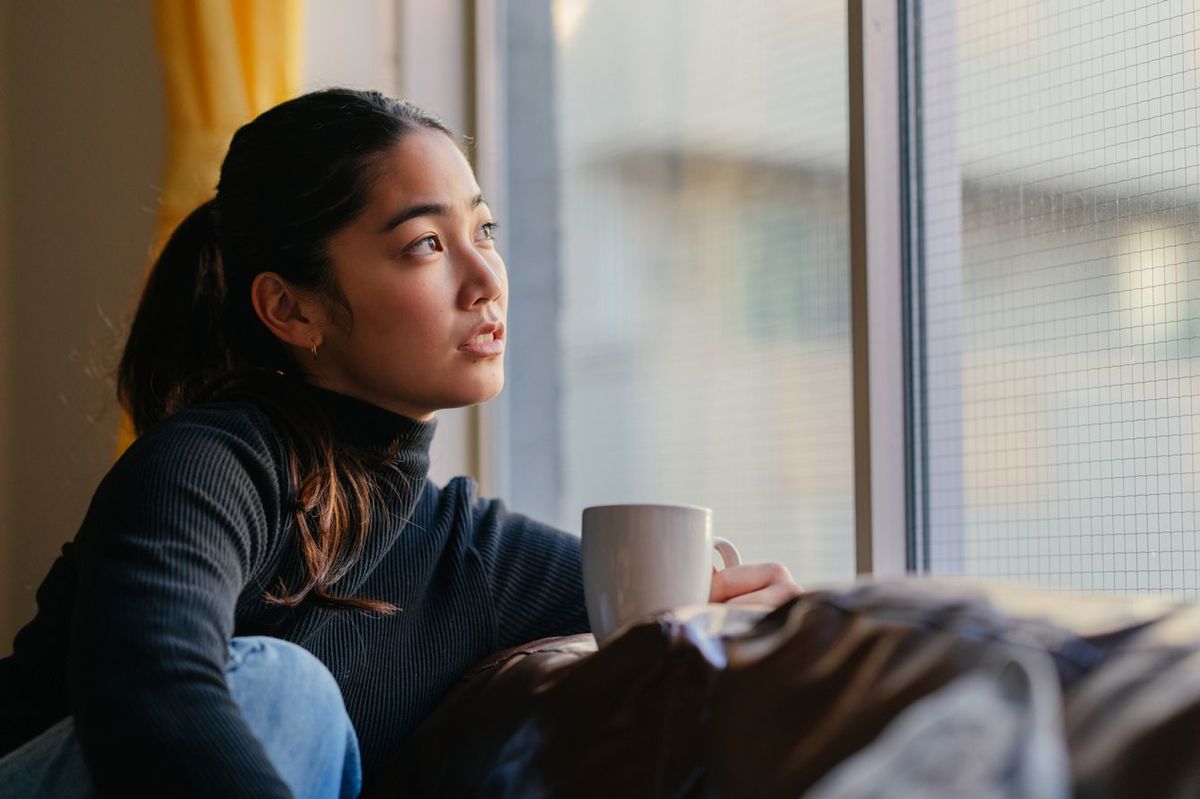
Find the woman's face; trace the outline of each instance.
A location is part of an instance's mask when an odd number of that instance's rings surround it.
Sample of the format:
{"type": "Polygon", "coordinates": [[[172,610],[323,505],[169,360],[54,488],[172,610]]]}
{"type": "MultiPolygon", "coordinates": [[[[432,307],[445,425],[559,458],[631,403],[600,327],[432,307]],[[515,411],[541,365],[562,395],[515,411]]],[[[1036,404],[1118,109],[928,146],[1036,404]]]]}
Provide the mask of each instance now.
{"type": "Polygon", "coordinates": [[[424,130],[407,135],[383,157],[365,209],[351,225],[334,235],[329,246],[334,275],[349,312],[333,310],[321,326],[322,340],[317,359],[304,365],[314,383],[414,418],[427,419],[438,409],[463,406],[487,400],[499,392],[503,384],[504,327],[507,303],[507,274],[493,239],[494,224],[469,164],[454,142],[441,131],[424,130]]]}

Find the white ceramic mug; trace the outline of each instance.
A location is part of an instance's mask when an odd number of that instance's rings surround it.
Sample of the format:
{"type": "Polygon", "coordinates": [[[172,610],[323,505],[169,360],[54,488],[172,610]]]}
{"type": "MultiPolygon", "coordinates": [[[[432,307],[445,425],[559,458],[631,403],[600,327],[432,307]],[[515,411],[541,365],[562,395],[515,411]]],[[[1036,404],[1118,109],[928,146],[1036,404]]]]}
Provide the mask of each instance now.
{"type": "Polygon", "coordinates": [[[707,603],[710,595],[714,548],[719,552],[725,567],[739,565],[740,557],[735,547],[726,539],[712,536],[712,510],[703,507],[682,505],[622,504],[584,508],[582,520],[582,553],[584,589],[589,620],[598,644],[602,645],[626,624],[652,613],[681,606],[707,603]]]}

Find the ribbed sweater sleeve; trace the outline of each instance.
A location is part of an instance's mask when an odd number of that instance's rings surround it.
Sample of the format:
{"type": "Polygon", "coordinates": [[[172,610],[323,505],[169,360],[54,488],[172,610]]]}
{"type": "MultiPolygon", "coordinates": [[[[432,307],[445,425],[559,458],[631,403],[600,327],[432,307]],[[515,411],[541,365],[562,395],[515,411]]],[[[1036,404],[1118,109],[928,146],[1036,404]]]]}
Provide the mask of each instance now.
{"type": "Polygon", "coordinates": [[[583,597],[580,545],[579,538],[519,514],[508,512],[501,500],[477,500],[473,505],[474,545],[485,563],[497,625],[497,649],[509,648],[538,638],[587,632],[589,628],[583,597]]]}
{"type": "Polygon", "coordinates": [[[242,717],[229,692],[224,674],[237,597],[266,554],[280,515],[279,475],[270,445],[248,415],[196,411],[150,431],[125,454],[98,489],[80,535],[80,584],[71,628],[68,663],[70,698],[82,751],[100,794],[116,796],[286,797],[291,795],[242,717]]]}

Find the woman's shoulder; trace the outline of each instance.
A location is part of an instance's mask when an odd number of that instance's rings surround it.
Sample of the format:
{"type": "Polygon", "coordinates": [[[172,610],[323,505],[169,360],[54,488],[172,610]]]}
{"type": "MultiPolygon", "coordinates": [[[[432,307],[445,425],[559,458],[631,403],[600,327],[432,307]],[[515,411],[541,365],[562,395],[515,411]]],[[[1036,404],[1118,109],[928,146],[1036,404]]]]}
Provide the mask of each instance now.
{"type": "Polygon", "coordinates": [[[486,529],[494,531],[511,527],[547,527],[521,513],[510,510],[504,500],[496,497],[481,496],[477,480],[468,476],[453,477],[442,487],[427,479],[418,509],[429,517],[451,527],[461,533],[468,533],[472,537],[486,529]]]}
{"type": "Polygon", "coordinates": [[[421,499],[427,508],[434,509],[440,514],[447,514],[468,518],[476,514],[480,505],[500,501],[479,497],[479,483],[471,476],[454,476],[443,485],[439,485],[433,480],[427,477],[421,499]]]}
{"type": "Polygon", "coordinates": [[[427,477],[415,508],[413,521],[424,528],[444,538],[469,538],[477,520],[479,503],[487,501],[478,498],[478,484],[472,477],[458,476],[441,485],[427,477]]]}
{"type": "Polygon", "coordinates": [[[207,460],[232,461],[249,465],[253,463],[274,467],[271,472],[284,467],[282,440],[267,412],[252,403],[243,401],[212,401],[182,409],[143,433],[130,447],[122,458],[140,462],[186,461],[198,465],[207,460]]]}

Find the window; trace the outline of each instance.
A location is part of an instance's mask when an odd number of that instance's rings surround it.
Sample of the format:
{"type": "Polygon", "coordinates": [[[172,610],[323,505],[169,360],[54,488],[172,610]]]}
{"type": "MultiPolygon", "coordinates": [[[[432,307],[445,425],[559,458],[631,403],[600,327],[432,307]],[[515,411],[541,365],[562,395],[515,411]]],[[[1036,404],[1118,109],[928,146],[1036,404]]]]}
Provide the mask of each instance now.
{"type": "Polygon", "coordinates": [[[924,447],[923,510],[917,565],[933,572],[1020,579],[1045,587],[1162,592],[1189,598],[1197,597],[1197,448],[1200,438],[1200,204],[1200,176],[1197,11],[1195,2],[984,0],[920,3],[921,197],[922,270],[919,293],[918,426],[924,447]]]}
{"type": "MultiPolygon", "coordinates": [[[[594,2],[508,3],[506,100],[513,302],[532,323],[510,360],[509,424],[513,504],[573,529],[585,504],[645,500],[706,503],[749,558],[780,559],[809,584],[854,573],[852,377],[849,283],[847,20],[844,3],[594,2]]],[[[906,232],[909,340],[895,350],[908,369],[910,474],[894,477],[908,487],[910,569],[1026,581],[1042,587],[1161,592],[1194,599],[1200,586],[1196,511],[1200,352],[1200,98],[1196,1],[1074,0],[916,0],[902,5],[904,63],[896,62],[908,203],[893,215],[906,232]]],[[[864,109],[879,131],[879,104],[864,109]]]]}

